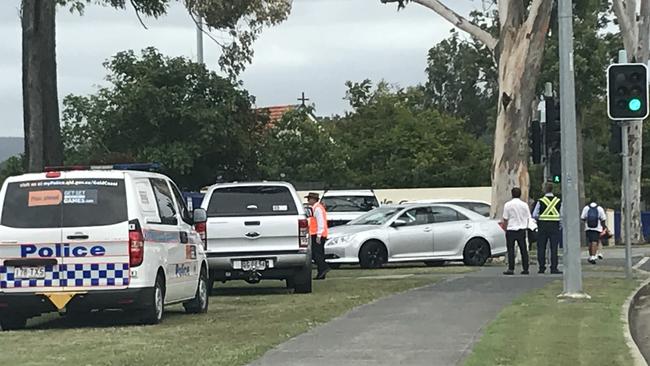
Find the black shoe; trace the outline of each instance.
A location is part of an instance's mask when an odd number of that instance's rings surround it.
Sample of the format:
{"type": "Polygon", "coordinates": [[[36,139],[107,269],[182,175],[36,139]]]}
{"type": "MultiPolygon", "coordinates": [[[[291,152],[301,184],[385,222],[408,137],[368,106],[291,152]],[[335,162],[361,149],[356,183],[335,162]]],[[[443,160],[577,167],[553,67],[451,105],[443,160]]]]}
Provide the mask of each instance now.
{"type": "Polygon", "coordinates": [[[324,269],[323,272],[319,273],[316,277],[315,280],[322,280],[326,278],[327,273],[331,271],[332,270],[328,267],[324,269]]]}
{"type": "Polygon", "coordinates": [[[563,274],[563,272],[559,270],[551,270],[551,274],[563,274]]]}
{"type": "Polygon", "coordinates": [[[528,270],[524,270],[520,273],[523,275],[529,275],[529,271],[528,270]]]}
{"type": "Polygon", "coordinates": [[[508,270],[502,273],[505,275],[514,275],[514,272],[512,270],[508,270]]]}

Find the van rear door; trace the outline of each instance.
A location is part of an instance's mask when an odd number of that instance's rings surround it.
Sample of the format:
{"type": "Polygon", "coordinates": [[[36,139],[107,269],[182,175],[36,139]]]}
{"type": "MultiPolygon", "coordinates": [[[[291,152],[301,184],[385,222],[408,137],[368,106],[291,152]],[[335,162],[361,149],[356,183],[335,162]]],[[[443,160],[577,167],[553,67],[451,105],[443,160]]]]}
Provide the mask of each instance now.
{"type": "Polygon", "coordinates": [[[60,188],[61,179],[45,179],[45,175],[42,180],[10,181],[0,192],[0,253],[0,292],[62,291],[60,267],[62,263],[61,251],[62,235],[61,225],[63,194],[60,188]]]}
{"type": "Polygon", "coordinates": [[[294,192],[288,187],[284,185],[262,184],[258,185],[244,185],[215,187],[204,205],[208,213],[207,233],[208,243],[207,248],[209,253],[237,253],[294,250],[299,250],[299,221],[302,217],[299,213],[294,192]]]}
{"type": "Polygon", "coordinates": [[[129,228],[126,190],[124,176],[117,178],[114,174],[109,178],[96,177],[94,172],[91,178],[69,178],[65,180],[65,185],[62,189],[62,240],[64,247],[62,253],[62,273],[65,279],[65,290],[82,290],[102,288],[118,289],[127,287],[130,279],[129,260],[129,228]]]}

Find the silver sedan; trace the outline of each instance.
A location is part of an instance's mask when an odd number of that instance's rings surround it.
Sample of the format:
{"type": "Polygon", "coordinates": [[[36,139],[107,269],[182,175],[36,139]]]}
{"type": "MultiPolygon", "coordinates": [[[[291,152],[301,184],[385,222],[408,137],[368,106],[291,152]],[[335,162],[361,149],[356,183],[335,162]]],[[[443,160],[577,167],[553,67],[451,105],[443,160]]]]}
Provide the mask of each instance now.
{"type": "Polygon", "coordinates": [[[500,256],[506,253],[505,234],[496,220],[491,220],[470,210],[451,204],[413,204],[383,206],[369,212],[345,225],[332,228],[325,249],[327,261],[334,268],[341,264],[359,264],[364,268],[377,268],[388,262],[424,262],[430,265],[439,265],[447,261],[463,261],[466,265],[481,266],[491,257],[500,256]]]}

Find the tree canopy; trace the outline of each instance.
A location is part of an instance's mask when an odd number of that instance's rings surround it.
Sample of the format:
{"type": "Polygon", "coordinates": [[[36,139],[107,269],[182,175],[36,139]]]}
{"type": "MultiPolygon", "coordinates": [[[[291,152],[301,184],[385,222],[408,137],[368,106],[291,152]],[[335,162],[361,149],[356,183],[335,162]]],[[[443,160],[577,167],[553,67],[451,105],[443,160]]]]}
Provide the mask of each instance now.
{"type": "Polygon", "coordinates": [[[104,64],[108,71],[107,80],[111,85],[100,89],[95,94],[88,96],[69,95],[64,99],[63,130],[66,164],[91,163],[108,163],[122,161],[155,161],[163,164],[166,172],[184,188],[199,188],[218,179],[239,179],[256,178],[257,166],[256,145],[267,118],[252,111],[253,98],[231,82],[206,69],[204,65],[198,64],[181,57],[168,58],[152,48],[146,48],[139,57],[132,51],[120,52],[104,64]]]}

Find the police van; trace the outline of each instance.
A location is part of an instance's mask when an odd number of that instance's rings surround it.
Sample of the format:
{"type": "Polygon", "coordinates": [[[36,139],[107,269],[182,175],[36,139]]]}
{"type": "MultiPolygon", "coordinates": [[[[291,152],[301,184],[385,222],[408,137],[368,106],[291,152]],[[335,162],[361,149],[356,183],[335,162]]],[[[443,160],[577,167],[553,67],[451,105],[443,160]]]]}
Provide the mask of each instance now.
{"type": "Polygon", "coordinates": [[[55,311],[68,314],[82,314],[97,310],[120,309],[136,312],[144,324],[160,323],[166,305],[182,303],[187,313],[205,313],[208,307],[207,262],[201,237],[193,228],[193,220],[176,185],[167,176],[147,171],[152,165],[126,165],[45,169],[44,173],[27,174],[7,179],[0,190],[0,325],[3,330],[19,329],[24,327],[28,318],[55,311]]]}

